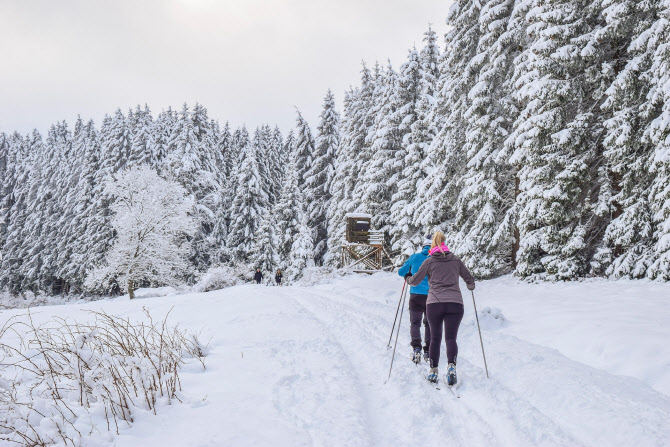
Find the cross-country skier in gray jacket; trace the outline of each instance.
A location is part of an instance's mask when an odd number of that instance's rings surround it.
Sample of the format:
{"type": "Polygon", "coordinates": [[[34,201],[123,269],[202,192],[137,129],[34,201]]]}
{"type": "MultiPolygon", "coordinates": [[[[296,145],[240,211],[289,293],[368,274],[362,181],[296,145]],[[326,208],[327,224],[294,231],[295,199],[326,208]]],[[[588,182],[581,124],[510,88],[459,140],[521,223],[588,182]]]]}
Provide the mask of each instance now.
{"type": "Polygon", "coordinates": [[[459,285],[459,277],[463,278],[469,290],[473,290],[475,286],[474,278],[460,259],[450,252],[445,243],[446,238],[444,234],[438,231],[433,236],[431,245],[430,256],[421,266],[419,270],[407,281],[411,285],[417,285],[428,275],[429,291],[426,307],[426,312],[431,334],[429,353],[431,368],[427,379],[432,382],[437,382],[442,330],[444,324],[446,348],[448,361],[447,381],[449,386],[457,384],[456,367],[458,348],[456,340],[459,326],[463,317],[464,307],[459,285]]]}

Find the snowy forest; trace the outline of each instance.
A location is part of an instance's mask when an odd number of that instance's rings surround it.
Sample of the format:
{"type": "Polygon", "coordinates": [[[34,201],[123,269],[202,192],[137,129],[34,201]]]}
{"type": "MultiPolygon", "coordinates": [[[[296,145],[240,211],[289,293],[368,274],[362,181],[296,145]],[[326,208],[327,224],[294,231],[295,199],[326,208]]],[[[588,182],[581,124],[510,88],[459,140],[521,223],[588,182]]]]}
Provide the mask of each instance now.
{"type": "MultiPolygon", "coordinates": [[[[362,67],[359,85],[347,89],[339,112],[332,92],[327,92],[318,122],[310,125],[296,109],[296,127],[286,134],[271,125],[235,128],[212,119],[202,104],[164,110],[154,116],[148,105],[106,116],[99,125],[84,119],[53,124],[45,137],[36,130],[28,135],[0,132],[0,289],[14,294],[26,291],[49,293],[108,293],[126,289],[126,279],[118,268],[95,274],[123,257],[115,243],[137,223],[121,217],[120,198],[151,189],[175,203],[163,229],[185,263],[147,267],[160,273],[138,279],[145,284],[160,285],[171,276],[188,283],[217,265],[270,272],[280,267],[296,278],[308,265],[338,267],[346,212],[372,213],[374,229],[383,230],[393,255],[401,259],[418,249],[426,232],[439,229],[446,233],[449,247],[461,257],[479,279],[507,274],[552,280],[570,280],[591,276],[670,279],[670,0],[465,0],[454,3],[447,20],[450,30],[441,40],[429,26],[418,46],[409,48],[406,60],[396,68],[389,62],[362,67]]],[[[141,207],[128,212],[161,213],[162,206],[141,207]]]]}

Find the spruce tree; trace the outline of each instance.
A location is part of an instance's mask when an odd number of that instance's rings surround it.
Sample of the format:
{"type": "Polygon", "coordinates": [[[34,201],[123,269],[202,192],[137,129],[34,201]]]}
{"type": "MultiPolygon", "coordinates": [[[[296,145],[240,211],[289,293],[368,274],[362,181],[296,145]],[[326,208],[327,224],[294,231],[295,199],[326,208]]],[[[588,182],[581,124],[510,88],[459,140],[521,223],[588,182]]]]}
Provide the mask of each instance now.
{"type": "Polygon", "coordinates": [[[177,181],[186,189],[187,193],[195,198],[196,208],[196,220],[200,226],[194,237],[193,244],[192,261],[198,270],[205,270],[216,256],[217,248],[212,233],[216,225],[214,217],[220,205],[221,194],[218,180],[220,176],[216,168],[216,160],[214,156],[216,136],[212,134],[206,109],[199,104],[194,107],[193,114],[189,110],[185,103],[170,138],[168,162],[169,178],[177,181]]]}
{"type": "MultiPolygon", "coordinates": [[[[413,218],[415,225],[424,230],[438,227],[448,234],[450,229],[449,224],[453,219],[458,190],[456,183],[464,168],[463,148],[465,144],[465,120],[464,115],[469,106],[468,93],[475,84],[475,74],[471,66],[473,59],[476,54],[480,33],[478,21],[482,5],[486,3],[474,0],[462,0],[451,5],[447,21],[451,28],[445,37],[445,50],[439,62],[440,74],[433,113],[434,123],[438,132],[431,144],[422,167],[428,173],[417,188],[417,195],[411,207],[414,212],[413,218]]],[[[453,234],[449,234],[449,239],[453,239],[453,234]]]]}
{"type": "Polygon", "coordinates": [[[362,197],[360,189],[355,191],[357,185],[361,182],[365,172],[365,165],[372,156],[367,138],[375,118],[373,111],[375,104],[375,89],[379,82],[380,75],[377,67],[374,77],[365,64],[363,64],[361,72],[361,87],[351,95],[352,104],[351,109],[351,117],[345,137],[341,140],[345,150],[349,152],[353,158],[350,167],[350,175],[352,182],[345,186],[347,190],[346,194],[349,199],[346,205],[348,213],[362,208],[362,197]]]}
{"type": "Polygon", "coordinates": [[[652,33],[648,45],[655,48],[653,63],[650,70],[653,86],[648,96],[650,101],[645,112],[656,115],[645,132],[645,137],[654,147],[654,152],[651,168],[654,178],[649,192],[650,196],[653,230],[654,247],[653,260],[648,273],[649,278],[670,281],[670,97],[670,0],[662,0],[659,10],[659,17],[652,27],[652,33]]]}
{"type": "Polygon", "coordinates": [[[10,195],[10,188],[8,170],[12,166],[8,166],[9,148],[9,136],[3,132],[0,132],[0,253],[2,250],[3,242],[6,238],[6,225],[7,219],[5,207],[10,195]]]}
{"type": "Polygon", "coordinates": [[[173,127],[175,126],[177,119],[176,113],[170,108],[160,113],[154,121],[151,130],[151,144],[149,147],[151,150],[151,165],[161,176],[166,169],[166,164],[170,148],[169,145],[173,127]]]}
{"type": "Polygon", "coordinates": [[[299,230],[298,210],[303,208],[302,197],[298,184],[298,177],[297,168],[295,160],[295,154],[291,154],[289,158],[289,162],[282,186],[280,197],[278,201],[273,208],[271,213],[276,219],[275,239],[274,243],[276,247],[278,258],[280,263],[285,263],[289,260],[291,247],[293,241],[299,230]]]}
{"type": "Polygon", "coordinates": [[[277,246],[275,245],[276,239],[275,233],[277,224],[276,217],[273,213],[266,212],[260,217],[261,221],[253,238],[249,259],[249,263],[265,272],[274,270],[278,264],[277,246]]]}
{"type": "Polygon", "coordinates": [[[249,257],[256,233],[268,208],[269,200],[268,194],[263,188],[263,181],[260,175],[254,146],[249,142],[242,150],[241,157],[241,163],[236,174],[236,180],[235,195],[230,210],[230,221],[226,243],[229,254],[234,262],[241,262],[254,261],[249,257]]]}
{"type": "Polygon", "coordinates": [[[59,221],[64,209],[66,215],[71,215],[71,208],[65,203],[68,185],[72,183],[68,179],[71,174],[76,175],[77,170],[72,158],[72,135],[66,122],[62,121],[51,127],[46,141],[47,149],[50,154],[50,161],[46,168],[45,179],[42,185],[43,191],[40,195],[44,200],[42,209],[40,213],[44,223],[43,232],[45,236],[42,241],[43,245],[42,256],[42,264],[40,270],[40,281],[45,288],[59,288],[63,291],[67,289],[58,275],[59,265],[58,253],[65,248],[66,241],[65,228],[59,221]],[[65,166],[75,166],[71,169],[64,169],[65,166]]]}
{"type": "Polygon", "coordinates": [[[150,166],[157,166],[156,154],[154,152],[152,137],[153,120],[148,105],[142,110],[138,104],[134,115],[135,119],[133,125],[129,160],[128,163],[132,166],[137,166],[140,164],[146,164],[150,166]]]}
{"type": "Polygon", "coordinates": [[[20,255],[22,250],[22,244],[21,233],[26,221],[26,203],[28,191],[28,179],[30,166],[27,166],[28,156],[28,151],[23,137],[17,133],[11,135],[7,152],[7,163],[6,176],[3,180],[3,189],[5,193],[5,202],[3,206],[3,220],[5,228],[3,240],[0,244],[2,251],[2,258],[0,266],[0,289],[6,288],[13,293],[21,292],[21,278],[19,274],[22,262],[20,255]]]}
{"type": "Polygon", "coordinates": [[[102,235],[97,232],[101,230],[100,225],[106,224],[104,207],[100,207],[100,198],[95,196],[96,192],[96,175],[99,169],[99,157],[100,145],[97,133],[93,122],[89,121],[83,130],[83,145],[81,157],[82,166],[77,186],[76,185],[77,195],[75,207],[75,218],[71,226],[77,229],[72,245],[72,255],[68,265],[63,266],[62,276],[69,279],[79,288],[84,281],[87,271],[95,265],[99,265],[106,254],[105,250],[107,246],[105,241],[101,239],[105,236],[106,232],[102,230],[102,235]]]}
{"type": "Polygon", "coordinates": [[[307,204],[308,224],[312,232],[315,244],[314,253],[314,259],[317,265],[322,265],[327,249],[328,228],[327,221],[327,211],[331,204],[331,185],[334,174],[334,160],[339,142],[339,117],[332,92],[329,89],[324,101],[317,132],[313,162],[306,174],[305,187],[305,194],[308,199],[307,204]]]}
{"type": "Polygon", "coordinates": [[[649,73],[655,50],[648,45],[651,36],[650,29],[657,15],[656,2],[636,2],[628,0],[601,0],[605,22],[604,26],[593,35],[597,46],[609,51],[609,58],[603,69],[614,77],[606,92],[606,98],[600,108],[605,116],[605,131],[603,142],[606,148],[603,154],[605,175],[601,190],[598,212],[610,220],[605,232],[602,245],[592,263],[596,273],[605,273],[610,276],[639,278],[645,276],[652,257],[652,219],[648,192],[652,181],[650,170],[653,146],[643,135],[651,118],[644,110],[651,86],[649,73]]]}
{"type": "Polygon", "coordinates": [[[476,83],[468,93],[469,106],[463,115],[466,135],[464,147],[465,169],[457,181],[458,196],[454,207],[453,244],[456,252],[470,266],[475,276],[487,278],[509,271],[512,267],[513,227],[504,219],[511,205],[510,196],[514,188],[514,174],[506,159],[498,157],[518,112],[510,98],[515,89],[511,82],[514,66],[512,62],[518,54],[519,44],[507,29],[513,6],[512,0],[490,0],[482,7],[479,20],[480,36],[477,54],[471,67],[477,74],[476,83]]]}
{"type": "Polygon", "coordinates": [[[291,246],[290,257],[291,262],[287,271],[289,279],[293,280],[301,276],[306,268],[314,265],[313,254],[314,241],[308,225],[308,219],[307,214],[303,209],[299,209],[298,226],[296,236],[291,246]]]}
{"type": "Polygon", "coordinates": [[[555,279],[572,279],[587,273],[593,253],[593,240],[597,240],[604,225],[593,209],[598,200],[599,188],[597,165],[602,148],[599,139],[603,126],[600,118],[594,111],[601,101],[598,89],[601,78],[599,53],[589,45],[589,34],[596,28],[597,10],[587,1],[565,1],[541,3],[527,13],[527,19],[533,24],[528,29],[535,39],[529,49],[517,95],[524,107],[514,125],[513,131],[507,141],[515,148],[510,160],[518,169],[519,192],[516,202],[520,240],[516,272],[523,276],[545,272],[555,279]]]}
{"type": "Polygon", "coordinates": [[[340,139],[334,159],[334,175],[330,185],[331,204],[327,210],[327,232],[328,236],[327,245],[327,252],[324,258],[325,265],[335,266],[339,263],[341,246],[344,238],[344,216],[349,210],[354,180],[351,174],[354,162],[353,155],[349,150],[351,141],[348,137],[352,135],[351,131],[353,119],[354,93],[352,90],[345,92],[343,117],[340,126],[340,139]]]}
{"type": "Polygon", "coordinates": [[[297,108],[296,111],[297,115],[296,122],[296,128],[295,155],[297,162],[296,168],[298,171],[298,181],[301,188],[305,186],[307,175],[313,163],[314,153],[314,140],[309,125],[297,108]]]}
{"type": "Polygon", "coordinates": [[[435,83],[431,74],[424,72],[418,52],[414,49],[409,51],[408,61],[402,65],[394,101],[398,107],[395,113],[394,121],[398,123],[397,131],[400,142],[400,148],[396,152],[391,169],[392,173],[388,181],[388,186],[396,185],[389,206],[391,212],[390,217],[391,246],[395,250],[404,250],[407,255],[415,249],[410,241],[416,238],[417,229],[411,220],[411,216],[408,212],[408,206],[416,196],[416,185],[424,176],[420,168],[420,163],[424,159],[426,140],[432,139],[429,129],[425,127],[426,122],[415,126],[419,117],[419,105],[424,108],[422,119],[426,119],[425,114],[432,98],[428,95],[432,89],[428,86],[435,83]]]}
{"type": "Polygon", "coordinates": [[[389,62],[387,69],[383,71],[377,80],[374,96],[375,100],[370,112],[374,117],[372,125],[368,130],[366,142],[369,147],[366,151],[369,155],[364,164],[360,173],[360,181],[354,190],[354,196],[360,198],[361,202],[356,211],[373,214],[372,223],[374,228],[388,233],[391,227],[390,216],[391,197],[394,191],[398,173],[401,167],[397,163],[397,159],[402,158],[402,143],[400,127],[401,121],[396,112],[399,110],[398,75],[389,62]]]}

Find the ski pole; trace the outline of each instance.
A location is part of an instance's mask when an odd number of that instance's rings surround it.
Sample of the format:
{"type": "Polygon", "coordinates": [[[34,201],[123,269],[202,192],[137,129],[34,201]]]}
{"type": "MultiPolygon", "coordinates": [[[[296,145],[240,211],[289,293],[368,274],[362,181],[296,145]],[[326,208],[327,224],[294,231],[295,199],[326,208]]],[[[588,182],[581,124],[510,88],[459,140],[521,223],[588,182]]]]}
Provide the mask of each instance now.
{"type": "Polygon", "coordinates": [[[474,292],[471,290],[476,319],[479,333],[480,342],[482,350],[483,358],[484,361],[487,378],[489,378],[489,375],[485,355],[481,333],[478,317],[476,305],[474,296],[474,292]]]}
{"type": "MultiPolygon", "coordinates": [[[[387,380],[387,383],[389,379],[390,380],[392,368],[394,360],[397,345],[399,332],[400,332],[402,318],[404,311],[405,299],[407,294],[406,291],[403,295],[402,304],[402,308],[400,314],[400,318],[398,323],[398,327],[396,333],[396,337],[394,346],[393,351],[392,359],[387,380]]],[[[404,287],[403,290],[405,291],[404,287]]]]}
{"type": "Polygon", "coordinates": [[[406,284],[406,280],[403,284],[403,286],[399,300],[398,307],[396,312],[394,321],[391,333],[387,345],[387,349],[391,349],[391,345],[390,345],[395,327],[396,322],[398,317],[398,313],[400,308],[401,302],[403,298],[404,293],[406,284]]]}

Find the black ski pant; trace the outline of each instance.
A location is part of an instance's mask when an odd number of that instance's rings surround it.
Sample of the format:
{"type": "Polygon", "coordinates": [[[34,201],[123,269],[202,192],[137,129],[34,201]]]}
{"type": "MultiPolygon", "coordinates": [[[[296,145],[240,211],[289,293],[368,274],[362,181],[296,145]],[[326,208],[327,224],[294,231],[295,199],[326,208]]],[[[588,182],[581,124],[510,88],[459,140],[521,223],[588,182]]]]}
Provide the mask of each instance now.
{"type": "Polygon", "coordinates": [[[410,325],[411,345],[414,349],[422,347],[421,330],[421,326],[422,320],[424,325],[424,351],[428,353],[431,338],[431,334],[426,315],[426,305],[427,295],[419,294],[410,294],[409,308],[410,316],[410,325]]]}
{"type": "Polygon", "coordinates": [[[455,364],[458,352],[457,339],[457,334],[464,312],[464,304],[447,302],[449,303],[431,303],[426,306],[426,312],[428,321],[430,328],[431,337],[429,355],[431,363],[431,367],[438,367],[443,326],[444,326],[446,347],[448,362],[455,364]]]}

